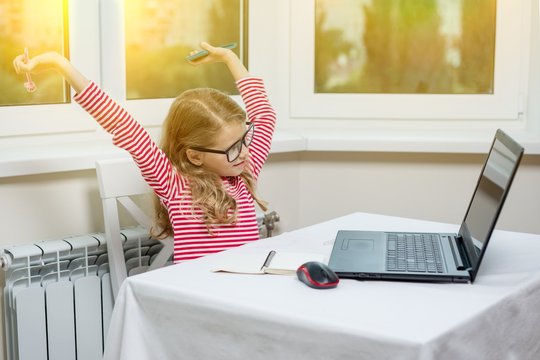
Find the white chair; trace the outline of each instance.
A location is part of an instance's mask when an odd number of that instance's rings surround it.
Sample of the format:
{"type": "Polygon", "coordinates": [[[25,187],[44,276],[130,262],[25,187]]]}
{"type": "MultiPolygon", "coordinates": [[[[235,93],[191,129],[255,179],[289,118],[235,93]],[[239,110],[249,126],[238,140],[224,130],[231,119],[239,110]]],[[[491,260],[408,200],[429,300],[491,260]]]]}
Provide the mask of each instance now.
{"type": "MultiPolygon", "coordinates": [[[[151,192],[150,188],[144,180],[137,166],[131,158],[125,158],[96,161],[96,167],[100,194],[103,206],[105,231],[112,291],[114,300],[116,299],[119,288],[128,275],[121,233],[120,217],[118,203],[120,203],[135,220],[149,232],[152,222],[148,215],[133,201],[133,197],[151,192]]],[[[164,246],[149,266],[148,271],[164,266],[173,253],[173,244],[172,237],[162,240],[164,246]]]]}
{"type": "MultiPolygon", "coordinates": [[[[122,283],[128,275],[122,240],[118,202],[122,205],[135,220],[149,232],[152,222],[143,210],[133,201],[132,197],[149,193],[152,191],[142,177],[138,168],[131,158],[126,157],[121,159],[100,160],[96,162],[96,167],[100,193],[103,206],[105,230],[112,291],[114,300],[122,283]]],[[[278,215],[274,210],[266,213],[257,208],[257,218],[261,237],[271,237],[276,223],[280,220],[278,215]]],[[[164,266],[173,253],[173,238],[162,239],[164,246],[147,268],[151,270],[164,266]]]]}

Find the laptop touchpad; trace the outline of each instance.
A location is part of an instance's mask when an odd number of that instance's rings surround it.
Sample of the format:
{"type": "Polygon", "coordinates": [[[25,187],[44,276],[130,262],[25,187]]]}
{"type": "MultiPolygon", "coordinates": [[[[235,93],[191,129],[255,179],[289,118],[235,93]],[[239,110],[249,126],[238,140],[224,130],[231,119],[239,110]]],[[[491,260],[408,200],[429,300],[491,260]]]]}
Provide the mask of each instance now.
{"type": "Polygon", "coordinates": [[[374,246],[374,240],[372,239],[344,239],[341,249],[343,250],[364,251],[369,251],[373,250],[374,246]]]}

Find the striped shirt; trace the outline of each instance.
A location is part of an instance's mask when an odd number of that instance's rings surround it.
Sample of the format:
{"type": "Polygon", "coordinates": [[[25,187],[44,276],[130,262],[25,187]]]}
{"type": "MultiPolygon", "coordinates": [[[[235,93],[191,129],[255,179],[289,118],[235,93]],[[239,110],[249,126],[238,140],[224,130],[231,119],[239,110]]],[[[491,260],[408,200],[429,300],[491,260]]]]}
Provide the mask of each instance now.
{"type": "MultiPolygon", "coordinates": [[[[254,201],[243,180],[239,177],[222,177],[222,183],[227,192],[237,201],[237,222],[233,224],[213,225],[210,232],[202,219],[202,210],[193,207],[189,181],[175,170],[165,155],[141,125],[135,121],[131,115],[98,87],[95,83],[91,82],[84,90],[74,96],[74,100],[98,122],[112,137],[115,145],[128,151],[141,171],[144,178],[167,209],[174,233],[174,262],[176,263],[229,249],[259,239],[254,201]]],[[[250,154],[249,161],[253,176],[256,180],[269,153],[276,120],[275,113],[268,100],[262,79],[250,77],[238,80],[236,84],[239,90],[246,108],[248,120],[255,123],[255,134],[249,149],[250,154]]]]}

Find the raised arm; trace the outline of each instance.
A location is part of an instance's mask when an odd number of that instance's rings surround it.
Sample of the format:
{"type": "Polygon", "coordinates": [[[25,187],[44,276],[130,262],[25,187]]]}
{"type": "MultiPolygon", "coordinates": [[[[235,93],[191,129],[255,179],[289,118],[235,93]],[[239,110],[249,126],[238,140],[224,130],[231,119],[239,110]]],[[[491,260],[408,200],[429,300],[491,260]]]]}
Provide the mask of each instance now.
{"type": "Polygon", "coordinates": [[[249,77],[250,75],[248,71],[238,57],[232,50],[224,48],[211,46],[209,43],[204,42],[200,44],[202,48],[208,51],[208,55],[204,57],[194,61],[190,61],[191,64],[195,65],[219,62],[222,62],[226,64],[234,79],[236,81],[246,77],[249,77]]]}
{"type": "Polygon", "coordinates": [[[19,55],[12,61],[17,74],[32,73],[37,73],[49,70],[54,70],[60,73],[75,91],[78,93],[85,89],[88,85],[91,82],[85,77],[63,56],[55,52],[47,52],[31,58],[26,63],[24,54],[19,55]]]}
{"type": "Polygon", "coordinates": [[[147,131],[124,109],[104,92],[95,84],[82,75],[66,58],[55,52],[47,52],[29,59],[26,63],[24,54],[17,56],[12,62],[17,73],[29,72],[34,73],[50,70],[55,70],[61,74],[77,93],[73,98],[80,106],[92,116],[102,128],[112,135],[113,144],[129,152],[140,169],[143,176],[160,198],[167,199],[172,191],[170,178],[175,175],[169,162],[165,155],[151,138],[147,131]]]}

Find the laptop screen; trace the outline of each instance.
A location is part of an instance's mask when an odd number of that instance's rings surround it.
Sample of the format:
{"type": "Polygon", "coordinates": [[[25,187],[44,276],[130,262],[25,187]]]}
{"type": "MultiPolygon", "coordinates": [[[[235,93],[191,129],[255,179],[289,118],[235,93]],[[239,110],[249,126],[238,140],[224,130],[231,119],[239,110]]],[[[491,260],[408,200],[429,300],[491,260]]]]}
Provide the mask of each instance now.
{"type": "Polygon", "coordinates": [[[483,250],[492,233],[514,176],[523,153],[523,148],[502,131],[498,130],[489,153],[470,204],[459,232],[463,239],[471,264],[473,281],[483,254],[483,250]]]}

